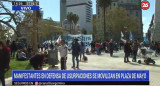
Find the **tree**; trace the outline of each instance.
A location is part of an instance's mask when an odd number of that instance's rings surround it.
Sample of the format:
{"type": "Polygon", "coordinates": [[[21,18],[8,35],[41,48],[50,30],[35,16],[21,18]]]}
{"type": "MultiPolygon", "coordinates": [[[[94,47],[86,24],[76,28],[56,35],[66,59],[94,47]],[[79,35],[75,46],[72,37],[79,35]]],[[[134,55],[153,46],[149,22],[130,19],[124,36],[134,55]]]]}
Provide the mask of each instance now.
{"type": "Polygon", "coordinates": [[[61,34],[64,32],[64,29],[61,27],[60,26],[57,22],[53,21],[50,17],[49,19],[44,19],[40,21],[39,22],[38,27],[39,29],[39,33],[38,33],[41,39],[41,41],[52,40],[54,35],[61,34]]]}
{"type": "Polygon", "coordinates": [[[71,31],[72,27],[71,29],[72,25],[73,17],[73,13],[72,12],[68,12],[67,17],[67,19],[70,23],[70,33],[71,35],[71,31]]]}
{"type": "Polygon", "coordinates": [[[108,25],[110,32],[113,34],[117,34],[120,38],[120,32],[126,30],[131,31],[135,31],[137,30],[139,26],[138,19],[134,17],[129,15],[125,9],[121,7],[117,7],[117,8],[112,9],[114,10],[109,10],[107,13],[107,27],[108,25]]]}
{"type": "MultiPolygon", "coordinates": [[[[10,29],[14,29],[13,30],[17,36],[18,37],[20,37],[22,35],[17,31],[15,26],[20,25],[18,24],[22,24],[23,19],[25,15],[24,12],[20,11],[11,11],[11,10],[7,8],[8,7],[4,5],[2,0],[1,2],[0,0],[0,23],[4,24],[2,25],[7,25],[5,26],[12,28],[10,29]]],[[[23,23],[24,25],[24,22],[23,23]]]]}
{"type": "Polygon", "coordinates": [[[96,15],[93,15],[92,21],[93,29],[93,33],[92,31],[93,37],[93,39],[95,39],[97,32],[96,34],[97,30],[96,32],[97,26],[97,22],[96,15]]]}
{"type": "Polygon", "coordinates": [[[98,6],[102,8],[103,10],[104,22],[104,40],[105,38],[106,28],[106,24],[105,26],[106,23],[106,19],[105,21],[106,18],[105,17],[106,9],[109,5],[110,7],[111,1],[112,0],[97,0],[97,2],[98,6]]]}
{"type": "Polygon", "coordinates": [[[84,28],[81,30],[82,34],[87,34],[87,32],[84,28]]]}
{"type": "Polygon", "coordinates": [[[74,30],[74,34],[75,32],[77,23],[79,20],[79,16],[77,14],[73,14],[73,22],[75,26],[74,30]]]}

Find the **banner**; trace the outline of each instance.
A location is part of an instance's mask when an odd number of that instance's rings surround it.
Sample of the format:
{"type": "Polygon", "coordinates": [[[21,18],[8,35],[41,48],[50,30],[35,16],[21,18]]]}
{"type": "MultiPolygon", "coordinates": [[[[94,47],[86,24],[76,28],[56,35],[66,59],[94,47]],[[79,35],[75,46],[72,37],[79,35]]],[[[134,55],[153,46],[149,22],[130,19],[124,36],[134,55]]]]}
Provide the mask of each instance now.
{"type": "Polygon", "coordinates": [[[32,81],[27,83],[35,82],[34,83],[34,84],[38,82],[39,84],[39,82],[43,83],[44,82],[46,83],[50,81],[51,83],[56,82],[60,82],[66,85],[67,82],[67,85],[72,85],[79,84],[73,82],[79,82],[80,85],[81,84],[83,83],[85,85],[97,83],[98,84],[107,84],[107,82],[111,82],[110,85],[111,83],[113,84],[121,82],[130,84],[136,83],[138,84],[142,83],[146,85],[147,84],[149,84],[149,71],[145,70],[83,70],[77,71],[79,70],[73,71],[66,70],[62,71],[57,70],[51,71],[19,71],[15,70],[17,71],[12,71],[12,80],[14,85],[18,82],[20,81],[20,83],[23,82],[32,81]],[[113,81],[114,83],[112,83],[113,81]],[[129,82],[131,83],[128,83],[129,82]]]}
{"type": "MultiPolygon", "coordinates": [[[[92,35],[67,35],[65,36],[61,36],[61,39],[65,40],[67,42],[68,46],[68,48],[71,48],[71,45],[73,41],[74,38],[75,40],[75,38],[79,40],[80,43],[82,41],[85,45],[86,48],[91,48],[90,43],[91,43],[93,39],[92,40],[92,35]]],[[[55,39],[58,39],[59,36],[56,36],[55,39]]]]}

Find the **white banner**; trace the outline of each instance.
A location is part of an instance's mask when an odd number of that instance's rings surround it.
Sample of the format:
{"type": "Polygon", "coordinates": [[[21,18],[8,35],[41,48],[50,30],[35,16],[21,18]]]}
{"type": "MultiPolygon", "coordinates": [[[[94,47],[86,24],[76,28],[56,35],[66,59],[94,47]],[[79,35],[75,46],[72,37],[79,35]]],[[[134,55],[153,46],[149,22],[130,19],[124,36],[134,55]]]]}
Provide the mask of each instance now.
{"type": "Polygon", "coordinates": [[[85,44],[86,48],[91,48],[90,43],[91,43],[93,39],[92,40],[92,35],[68,35],[66,36],[61,36],[61,38],[65,40],[68,44],[68,48],[70,49],[73,41],[74,38],[75,40],[75,38],[79,40],[79,44],[81,41],[85,44]]]}

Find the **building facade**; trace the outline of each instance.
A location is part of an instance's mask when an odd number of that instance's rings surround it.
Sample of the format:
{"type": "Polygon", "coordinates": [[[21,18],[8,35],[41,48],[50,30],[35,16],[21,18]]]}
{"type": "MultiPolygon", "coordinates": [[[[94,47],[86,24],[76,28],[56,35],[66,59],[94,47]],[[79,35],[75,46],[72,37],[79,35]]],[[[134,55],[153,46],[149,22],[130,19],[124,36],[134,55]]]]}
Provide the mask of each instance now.
{"type": "Polygon", "coordinates": [[[60,0],[60,21],[61,27],[63,24],[63,22],[66,18],[66,0],[60,0]]]}
{"type": "Polygon", "coordinates": [[[156,0],[155,4],[155,8],[154,21],[154,27],[152,28],[154,28],[152,32],[152,40],[155,41],[160,41],[160,9],[159,8],[160,0],[156,0]]]}
{"type": "MultiPolygon", "coordinates": [[[[117,7],[123,7],[128,13],[130,15],[137,18],[139,22],[139,28],[135,31],[133,33],[133,38],[141,40],[143,39],[143,31],[142,16],[142,10],[140,6],[141,4],[141,0],[112,0],[112,2],[110,6],[109,5],[108,9],[113,9],[117,7]]],[[[103,15],[103,11],[97,4],[97,17],[98,19],[103,18],[102,13],[103,15]]],[[[113,38],[117,38],[118,37],[113,37],[113,38]]],[[[101,28],[103,27],[102,25],[101,28]]],[[[114,36],[114,34],[112,35],[114,36]]]]}
{"type": "MultiPolygon", "coordinates": [[[[68,12],[72,12],[73,14],[77,14],[79,16],[79,20],[77,24],[78,26],[78,28],[83,29],[84,29],[88,32],[86,33],[90,33],[92,30],[92,4],[91,0],[66,0],[65,4],[60,3],[62,4],[60,5],[64,5],[60,7],[64,9],[61,9],[61,12],[61,13],[65,13],[63,12],[62,11],[63,10],[67,9],[66,10],[65,18],[68,12]],[[66,7],[63,6],[66,5],[66,7]]],[[[61,16],[62,20],[60,21],[62,22],[67,18],[63,19],[62,17],[65,15],[63,14],[61,14],[61,16]]]]}

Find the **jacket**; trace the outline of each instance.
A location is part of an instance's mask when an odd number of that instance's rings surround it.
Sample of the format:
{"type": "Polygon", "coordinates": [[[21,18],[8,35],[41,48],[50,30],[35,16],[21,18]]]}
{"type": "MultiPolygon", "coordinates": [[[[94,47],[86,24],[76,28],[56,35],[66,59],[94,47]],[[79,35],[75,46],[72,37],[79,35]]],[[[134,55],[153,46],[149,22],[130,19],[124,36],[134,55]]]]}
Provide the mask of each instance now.
{"type": "Polygon", "coordinates": [[[127,53],[131,53],[131,47],[129,43],[126,43],[124,46],[124,52],[127,53]]]}
{"type": "Polygon", "coordinates": [[[76,42],[72,44],[72,55],[79,55],[80,53],[80,46],[78,42],[76,42]]]}
{"type": "Polygon", "coordinates": [[[9,52],[6,47],[1,50],[0,51],[0,70],[2,70],[6,68],[8,69],[9,67],[10,57],[9,52]]]}

